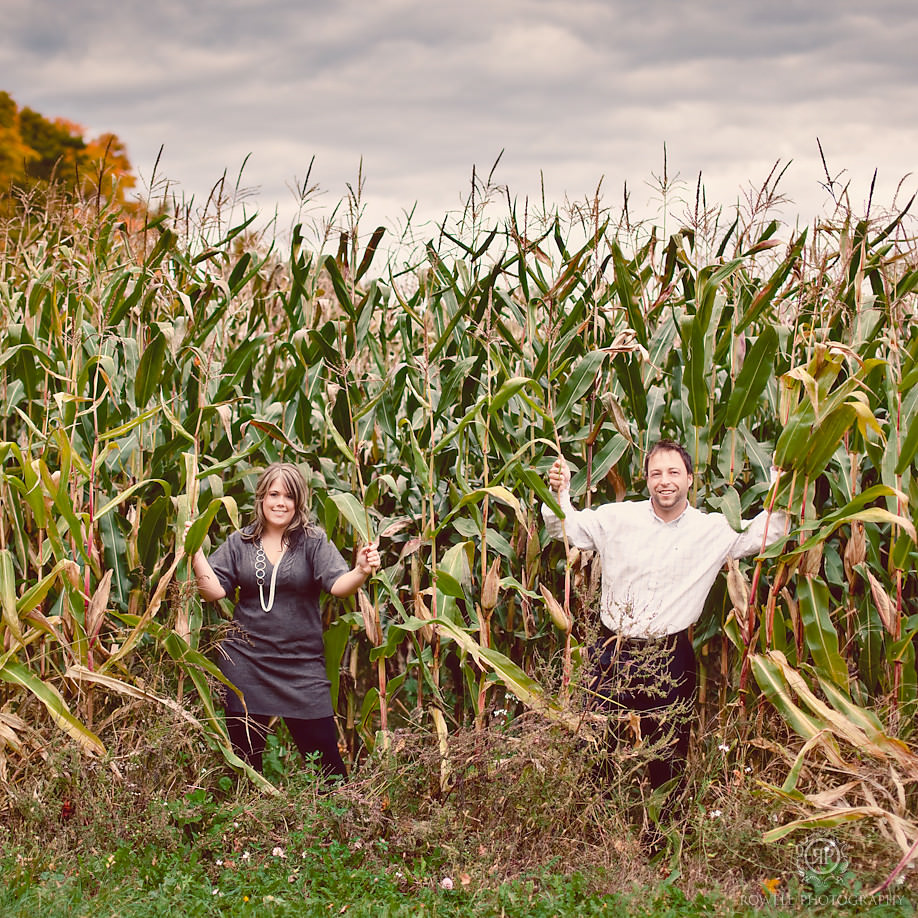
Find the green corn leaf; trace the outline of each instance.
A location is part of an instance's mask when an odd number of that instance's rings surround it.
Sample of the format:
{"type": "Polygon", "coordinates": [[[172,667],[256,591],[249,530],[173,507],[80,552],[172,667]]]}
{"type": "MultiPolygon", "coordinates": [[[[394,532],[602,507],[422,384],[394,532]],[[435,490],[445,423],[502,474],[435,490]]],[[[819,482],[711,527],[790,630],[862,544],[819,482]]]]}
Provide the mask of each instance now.
{"type": "Polygon", "coordinates": [[[734,531],[740,532],[743,528],[741,501],[738,492],[731,485],[723,489],[722,495],[709,498],[708,502],[722,513],[734,531]]]}
{"type": "MultiPolygon", "coordinates": [[[[752,653],[750,660],[752,671],[757,683],[769,701],[778,711],[791,728],[804,739],[809,741],[828,731],[828,725],[821,722],[804,711],[792,700],[788,684],[779,666],[765,655],[752,653]]],[[[840,767],[845,767],[832,736],[826,736],[824,741],[820,740],[825,752],[833,763],[840,767]]]]}
{"type": "Polygon", "coordinates": [[[772,325],[766,325],[746,355],[742,368],[737,378],[728,402],[724,423],[727,428],[736,428],[741,420],[747,417],[754,411],[769,380],[773,375],[773,365],[778,346],[778,334],[772,325]]]}
{"type": "Polygon", "coordinates": [[[149,479],[135,483],[97,509],[95,513],[95,519],[97,520],[109,513],[121,505],[125,503],[135,494],[145,489],[151,485],[159,485],[168,496],[170,489],[169,483],[162,479],[149,479]]]}
{"type": "Polygon", "coordinates": [[[98,440],[102,442],[122,437],[152,418],[156,417],[161,410],[160,406],[154,406],[142,412],[130,420],[122,424],[117,427],[106,431],[100,434],[98,440]]]}
{"type": "Polygon", "coordinates": [[[226,510],[234,529],[238,530],[240,526],[240,521],[237,504],[234,498],[226,496],[212,499],[202,513],[195,518],[184,540],[184,551],[189,558],[193,555],[202,547],[206,535],[221,506],[226,510]]]}
{"type": "Polygon", "coordinates": [[[905,435],[901,443],[898,460],[895,467],[895,474],[902,475],[911,466],[918,451],[918,412],[909,418],[907,425],[902,425],[905,429],[905,435]]]}
{"type": "Polygon", "coordinates": [[[459,580],[447,571],[441,568],[435,572],[434,579],[438,590],[448,597],[463,599],[465,594],[459,580]]]}
{"type": "Polygon", "coordinates": [[[812,411],[808,404],[801,410],[795,411],[783,426],[775,447],[774,462],[777,467],[785,470],[802,469],[808,448],[811,444],[812,411]]]}
{"type": "Polygon", "coordinates": [[[444,436],[436,443],[432,451],[434,455],[441,453],[454,439],[474,421],[480,416],[480,411],[487,401],[487,395],[481,395],[472,407],[467,411],[459,422],[444,436]]]}
{"type": "Polygon", "coordinates": [[[194,435],[187,430],[171,410],[160,392],[160,409],[173,431],[193,445],[196,443],[194,435]]]}
{"type": "Polygon", "coordinates": [[[19,644],[23,644],[23,638],[17,606],[17,599],[13,556],[8,549],[0,549],[0,606],[2,606],[2,621],[19,644]]]}
{"type": "Polygon", "coordinates": [[[804,627],[805,643],[813,658],[818,673],[840,686],[846,686],[848,682],[848,669],[839,651],[837,633],[831,619],[830,608],[831,597],[828,588],[824,582],[814,577],[805,577],[798,585],[798,595],[800,612],[804,627]]]}
{"type": "MultiPolygon", "coordinates": [[[[617,433],[612,435],[594,455],[592,467],[592,485],[597,485],[628,450],[630,444],[624,437],[617,433]]],[[[571,492],[575,495],[583,493],[586,488],[586,468],[584,467],[573,476],[571,484],[571,492]]]]}
{"type": "Polygon", "coordinates": [[[370,731],[368,726],[370,718],[379,708],[380,702],[379,690],[373,685],[365,694],[358,719],[359,728],[364,735],[364,739],[369,748],[372,752],[376,742],[370,736],[370,731]]]}
{"type": "Polygon", "coordinates": [[[759,318],[759,316],[769,308],[779,289],[798,262],[806,241],[808,230],[804,230],[794,242],[786,258],[771,276],[759,291],[746,311],[739,320],[734,330],[734,334],[739,334],[759,318]]]}
{"type": "Polygon", "coordinates": [[[847,823],[870,817],[875,818],[884,818],[887,814],[881,807],[864,806],[862,807],[847,807],[837,810],[830,815],[809,817],[796,820],[764,833],[763,842],[772,843],[779,841],[799,829],[828,829],[847,823]]]}
{"type": "Polygon", "coordinates": [[[54,686],[38,677],[22,663],[12,660],[7,660],[0,665],[0,680],[23,687],[42,703],[55,724],[77,742],[87,754],[104,755],[106,750],[101,740],[84,724],[72,714],[63,698],[54,686]]]}
{"type": "Polygon", "coordinates": [[[708,358],[709,348],[708,344],[710,331],[700,314],[684,318],[682,330],[685,365],[683,375],[683,383],[686,388],[688,405],[692,415],[694,425],[700,428],[706,425],[708,416],[710,379],[711,375],[708,358]]]}
{"type": "Polygon", "coordinates": [[[21,344],[6,348],[0,356],[0,369],[4,368],[8,363],[13,362],[15,358],[22,356],[26,357],[30,363],[34,362],[41,366],[44,374],[65,383],[69,382],[69,378],[53,371],[54,364],[48,354],[43,352],[35,344],[21,344]]]}
{"type": "Polygon", "coordinates": [[[525,525],[525,516],[519,501],[513,493],[503,486],[490,486],[492,487],[481,488],[463,496],[453,509],[444,517],[442,522],[437,528],[438,532],[443,530],[449,521],[463,508],[472,503],[478,503],[486,497],[491,497],[512,509],[520,523],[525,525]]]}
{"type": "Polygon", "coordinates": [[[340,674],[341,664],[351,631],[350,622],[339,618],[323,631],[323,638],[326,662],[326,673],[331,686],[331,697],[333,710],[337,708],[340,684],[340,674]]]}
{"type": "Polygon", "coordinates": [[[542,477],[532,469],[522,469],[519,474],[522,478],[536,494],[552,511],[558,518],[563,518],[564,514],[558,502],[555,494],[551,490],[542,477]]]}
{"type": "Polygon", "coordinates": [[[595,380],[603,365],[606,355],[605,351],[592,351],[584,356],[573,369],[558,396],[555,412],[555,423],[559,429],[568,422],[577,404],[589,388],[594,385],[595,380]]]}
{"type": "MultiPolygon", "coordinates": [[[[806,741],[798,753],[784,783],[781,788],[781,792],[787,794],[791,794],[795,792],[797,783],[808,753],[815,747],[823,742],[828,732],[828,730],[817,734],[806,741]]],[[[802,794],[798,802],[803,802],[802,794]]]]}
{"type": "Polygon", "coordinates": [[[538,395],[542,391],[535,381],[527,377],[514,377],[505,382],[490,402],[489,409],[489,413],[492,417],[497,416],[502,409],[511,398],[522,390],[527,387],[532,388],[538,395]]]}
{"type": "Polygon", "coordinates": [[[831,412],[813,431],[802,464],[803,472],[811,479],[822,473],[829,461],[835,453],[844,436],[854,425],[857,415],[853,406],[846,404],[831,412]]]}
{"type": "Polygon", "coordinates": [[[374,541],[375,537],[370,524],[369,511],[351,492],[336,492],[329,495],[334,504],[359,536],[367,544],[374,541]]]}
{"type": "Polygon", "coordinates": [[[544,691],[540,685],[503,654],[492,648],[482,647],[469,633],[448,620],[439,617],[433,622],[439,631],[453,639],[459,646],[469,654],[482,669],[493,671],[507,689],[528,707],[554,721],[564,725],[573,732],[584,732],[584,725],[581,718],[560,708],[544,691]]]}
{"type": "Polygon", "coordinates": [[[646,348],[648,344],[648,337],[641,306],[635,291],[632,276],[627,262],[621,249],[617,243],[613,242],[611,246],[613,258],[615,285],[619,300],[626,310],[628,317],[629,326],[635,331],[638,341],[646,348]]]}
{"type": "MultiPolygon", "coordinates": [[[[62,572],[69,568],[79,570],[74,562],[68,559],[64,559],[57,562],[51,571],[30,587],[16,600],[16,613],[19,618],[23,617],[38,607],[45,598],[53,585],[60,580],[62,572]]],[[[7,576],[2,572],[5,562],[0,551],[0,590],[5,598],[6,592],[4,584],[7,576]]],[[[4,597],[4,606],[7,601],[4,597]]]]}
{"type": "Polygon", "coordinates": [[[259,269],[260,265],[256,265],[252,274],[246,275],[252,260],[252,253],[247,251],[243,253],[234,266],[227,283],[232,295],[236,295],[244,285],[259,269]]]}
{"type": "Polygon", "coordinates": [[[435,584],[436,616],[460,625],[463,619],[457,608],[456,600],[464,595],[463,588],[471,588],[471,578],[468,553],[472,545],[467,542],[460,542],[450,547],[440,560],[434,573],[435,584]]]}
{"type": "Polygon", "coordinates": [[[337,300],[351,320],[356,320],[356,313],[347,284],[342,275],[338,262],[334,256],[328,254],[323,261],[323,266],[330,277],[337,300]]]}
{"type": "Polygon", "coordinates": [[[161,331],[157,331],[149,342],[144,346],[134,383],[134,393],[136,406],[141,409],[148,404],[153,395],[159,388],[162,381],[164,360],[168,345],[165,335],[161,331]]]}

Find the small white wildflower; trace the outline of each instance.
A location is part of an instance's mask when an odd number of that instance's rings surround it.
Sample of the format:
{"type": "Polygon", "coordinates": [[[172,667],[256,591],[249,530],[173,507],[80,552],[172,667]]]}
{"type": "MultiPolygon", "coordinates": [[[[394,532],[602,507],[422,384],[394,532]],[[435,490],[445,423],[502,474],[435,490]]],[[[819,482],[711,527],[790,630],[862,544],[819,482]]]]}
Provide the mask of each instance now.
{"type": "Polygon", "coordinates": [[[723,743],[718,746],[718,750],[724,753],[730,752],[730,748],[728,744],[724,743],[723,743]]]}
{"type": "Polygon", "coordinates": [[[280,846],[276,846],[272,851],[272,856],[282,858],[286,858],[284,851],[280,846]]]}
{"type": "Polygon", "coordinates": [[[215,865],[219,867],[223,866],[223,859],[217,859],[215,863],[217,864],[215,865]]]}
{"type": "Polygon", "coordinates": [[[716,819],[721,817],[723,812],[718,809],[714,809],[716,810],[711,811],[709,815],[711,819],[716,819]]]}
{"type": "Polygon", "coordinates": [[[751,773],[753,769],[752,768],[752,767],[747,765],[744,770],[747,774],[751,773]]]}
{"type": "Polygon", "coordinates": [[[445,890],[452,890],[454,886],[452,878],[447,876],[441,879],[440,883],[440,887],[445,890]]]}
{"type": "Polygon", "coordinates": [[[244,851],[242,855],[241,856],[242,860],[247,861],[250,859],[250,854],[248,851],[244,851]]]}
{"type": "Polygon", "coordinates": [[[404,874],[399,870],[395,871],[395,876],[400,879],[404,877],[404,874]]]}

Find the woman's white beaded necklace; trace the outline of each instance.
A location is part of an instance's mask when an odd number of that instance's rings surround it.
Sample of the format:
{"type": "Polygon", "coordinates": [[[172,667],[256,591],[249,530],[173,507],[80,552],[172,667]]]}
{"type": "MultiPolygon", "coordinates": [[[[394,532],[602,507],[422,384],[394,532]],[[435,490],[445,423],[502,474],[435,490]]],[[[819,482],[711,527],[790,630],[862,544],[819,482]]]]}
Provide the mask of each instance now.
{"type": "Polygon", "coordinates": [[[266,605],[263,591],[267,566],[267,558],[262,541],[259,537],[255,554],[255,571],[258,584],[261,607],[266,613],[271,611],[274,604],[277,573],[285,550],[285,545],[282,541],[280,555],[277,562],[273,567],[270,584],[269,597],[266,605]]]}

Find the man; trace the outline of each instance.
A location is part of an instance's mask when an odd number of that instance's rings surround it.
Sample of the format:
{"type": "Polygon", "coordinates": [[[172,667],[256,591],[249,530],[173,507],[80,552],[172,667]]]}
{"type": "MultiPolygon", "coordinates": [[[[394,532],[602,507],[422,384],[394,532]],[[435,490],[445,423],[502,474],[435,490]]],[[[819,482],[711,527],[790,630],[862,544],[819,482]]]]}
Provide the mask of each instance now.
{"type": "Polygon", "coordinates": [[[722,514],[701,512],[687,502],[693,479],[692,460],[685,447],[671,440],[661,440],[646,454],[645,471],[650,501],[609,503],[595,509],[575,510],[570,501],[570,470],[562,457],[555,461],[548,475],[565,516],[563,522],[545,505],[541,508],[548,533],[557,539],[566,535],[569,545],[598,553],[601,566],[600,635],[590,688],[598,708],[608,713],[628,710],[638,714],[642,740],[655,750],[647,769],[651,785],[656,789],[684,773],[696,687],[696,662],[688,629],[701,615],[707,595],[726,559],[754,555],[786,533],[786,514],[762,512],[739,532],[735,532],[722,514]]]}

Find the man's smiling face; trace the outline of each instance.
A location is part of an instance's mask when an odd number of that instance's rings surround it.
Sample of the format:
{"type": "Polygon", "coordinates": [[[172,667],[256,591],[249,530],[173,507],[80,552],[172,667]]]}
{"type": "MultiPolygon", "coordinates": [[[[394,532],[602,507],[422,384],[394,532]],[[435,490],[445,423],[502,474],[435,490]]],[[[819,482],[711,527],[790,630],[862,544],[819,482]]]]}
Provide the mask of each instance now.
{"type": "Polygon", "coordinates": [[[648,462],[647,473],[647,480],[650,496],[657,514],[663,521],[670,521],[679,517],[686,507],[688,490],[693,481],[693,476],[688,471],[681,455],[675,450],[662,449],[653,453],[648,462]]]}

